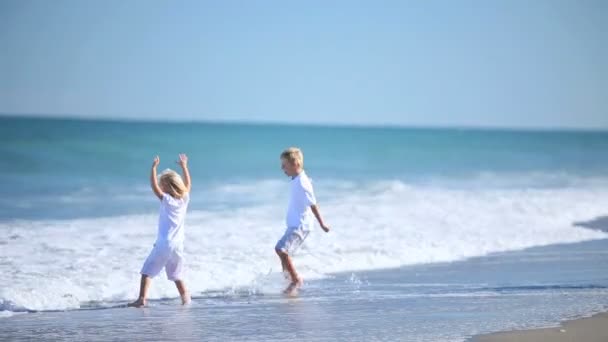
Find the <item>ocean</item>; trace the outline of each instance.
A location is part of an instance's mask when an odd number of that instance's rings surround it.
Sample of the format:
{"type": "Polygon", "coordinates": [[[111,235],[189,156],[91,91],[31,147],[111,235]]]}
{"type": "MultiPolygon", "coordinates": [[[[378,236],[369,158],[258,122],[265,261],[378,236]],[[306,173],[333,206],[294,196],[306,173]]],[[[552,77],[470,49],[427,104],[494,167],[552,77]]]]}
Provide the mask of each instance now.
{"type": "MultiPolygon", "coordinates": [[[[320,207],[333,232],[313,231],[294,261],[306,281],[297,315],[327,315],[328,310],[354,309],[353,323],[366,321],[372,313],[387,318],[368,330],[376,335],[358,335],[350,340],[384,339],[389,340],[460,340],[480,332],[553,324],[559,320],[602,310],[608,303],[608,256],[605,251],[608,228],[596,227],[608,214],[608,132],[376,127],[334,127],[307,125],[109,121],[0,117],[0,318],[0,328],[9,329],[12,324],[27,330],[29,319],[45,317],[69,330],[68,322],[76,317],[86,322],[107,312],[117,312],[128,321],[137,320],[135,309],[108,309],[137,297],[139,270],[155,239],[158,204],[147,183],[153,156],[160,155],[160,169],[179,169],[175,163],[178,153],[188,153],[193,183],[190,207],[186,222],[187,283],[195,300],[188,314],[177,311],[175,286],[161,276],[151,286],[149,315],[177,314],[186,326],[200,322],[192,313],[212,320],[210,309],[239,316],[237,323],[246,327],[242,315],[255,317],[266,312],[279,320],[281,311],[298,310],[280,294],[281,280],[276,274],[280,267],[272,246],[283,232],[289,180],[281,172],[279,156],[285,147],[298,146],[304,151],[305,169],[312,180],[320,207]]],[[[217,330],[205,339],[267,340],[294,337],[305,340],[344,339],[353,326],[320,327],[336,335],[308,335],[295,320],[297,335],[256,334],[234,335],[236,331],[217,330]]]]}

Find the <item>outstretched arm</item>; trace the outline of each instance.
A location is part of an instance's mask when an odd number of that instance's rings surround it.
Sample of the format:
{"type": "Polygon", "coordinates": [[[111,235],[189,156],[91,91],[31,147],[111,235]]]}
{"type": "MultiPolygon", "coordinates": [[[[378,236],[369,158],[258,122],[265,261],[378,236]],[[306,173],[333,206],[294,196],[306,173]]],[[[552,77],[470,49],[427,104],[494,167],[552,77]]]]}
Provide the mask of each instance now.
{"type": "Polygon", "coordinates": [[[179,159],[177,163],[181,166],[183,173],[184,184],[186,187],[188,192],[190,192],[191,188],[191,179],[187,164],[188,162],[188,158],[186,154],[179,154],[179,159]]]}
{"type": "Polygon", "coordinates": [[[157,197],[162,200],[163,196],[163,193],[158,184],[157,177],[157,171],[156,169],[160,161],[158,156],[157,155],[154,159],[150,175],[150,183],[152,190],[157,197]]]}
{"type": "Polygon", "coordinates": [[[311,209],[316,218],[319,223],[321,227],[325,232],[329,232],[330,228],[329,226],[325,224],[319,210],[318,206],[315,204],[313,205],[311,205],[311,209]]]}

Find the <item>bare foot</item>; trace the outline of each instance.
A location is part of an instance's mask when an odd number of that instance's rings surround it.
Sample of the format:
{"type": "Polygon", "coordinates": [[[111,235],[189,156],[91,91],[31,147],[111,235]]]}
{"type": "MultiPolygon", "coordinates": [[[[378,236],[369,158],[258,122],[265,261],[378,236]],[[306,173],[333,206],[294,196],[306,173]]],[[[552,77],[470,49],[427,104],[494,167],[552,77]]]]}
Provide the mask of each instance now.
{"type": "Polygon", "coordinates": [[[295,281],[291,282],[287,288],[283,291],[283,293],[289,296],[293,296],[297,295],[298,291],[298,289],[302,286],[303,282],[304,281],[300,278],[295,281]]]}
{"type": "Polygon", "coordinates": [[[138,308],[146,306],[146,300],[140,298],[135,301],[126,305],[129,307],[134,307],[138,308]]]}
{"type": "Polygon", "coordinates": [[[182,305],[189,305],[191,302],[191,298],[188,292],[187,294],[186,294],[181,297],[182,301],[182,305]]]}

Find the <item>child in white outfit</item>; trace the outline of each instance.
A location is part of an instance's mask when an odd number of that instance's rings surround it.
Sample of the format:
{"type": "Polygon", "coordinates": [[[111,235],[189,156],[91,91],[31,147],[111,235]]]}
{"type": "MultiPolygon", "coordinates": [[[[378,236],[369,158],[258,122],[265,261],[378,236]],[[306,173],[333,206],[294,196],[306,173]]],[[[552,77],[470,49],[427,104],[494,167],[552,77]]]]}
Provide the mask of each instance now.
{"type": "Polygon", "coordinates": [[[178,163],[183,171],[183,180],[175,171],[167,170],[162,173],[158,183],[156,169],[160,161],[158,155],[154,160],[150,176],[150,182],[153,192],[161,201],[159,216],[157,239],[141,270],[141,278],[139,299],[127,305],[135,307],[146,306],[147,294],[151,279],[158,275],[164,267],[168,279],[174,281],[181,297],[183,305],[190,302],[190,297],[182,279],[182,275],[184,259],[183,255],[184,235],[184,222],[189,201],[189,194],[191,187],[191,181],[187,164],[188,160],[186,154],[180,154],[178,163]]]}
{"type": "Polygon", "coordinates": [[[317,220],[324,231],[329,232],[330,228],[324,222],[319,211],[311,182],[304,171],[303,166],[303,155],[300,149],[293,147],[284,151],[281,155],[281,166],[286,175],[292,178],[290,185],[290,198],[286,218],[286,231],[282,237],[275,246],[275,250],[281,261],[282,267],[284,272],[288,272],[291,282],[284,292],[289,295],[294,295],[302,283],[302,279],[298,275],[293,265],[291,256],[295,251],[303,242],[309,233],[314,224],[313,215],[317,220]]]}

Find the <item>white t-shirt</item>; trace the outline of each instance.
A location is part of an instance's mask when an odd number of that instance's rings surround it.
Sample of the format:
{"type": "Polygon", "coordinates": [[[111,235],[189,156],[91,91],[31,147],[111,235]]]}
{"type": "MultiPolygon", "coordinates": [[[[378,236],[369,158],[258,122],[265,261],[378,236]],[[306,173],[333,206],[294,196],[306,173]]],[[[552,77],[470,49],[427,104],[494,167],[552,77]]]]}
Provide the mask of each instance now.
{"type": "Polygon", "coordinates": [[[286,219],[287,228],[301,227],[302,231],[309,231],[314,223],[314,218],[310,206],[316,204],[316,200],[311,181],[303,170],[299,175],[293,178],[290,183],[290,196],[286,219]]]}
{"type": "Polygon", "coordinates": [[[178,246],[184,243],[184,223],[189,200],[189,193],[186,193],[184,197],[180,199],[175,199],[170,195],[165,193],[162,198],[159,213],[158,230],[158,234],[156,243],[165,244],[171,246],[178,246]]]}

